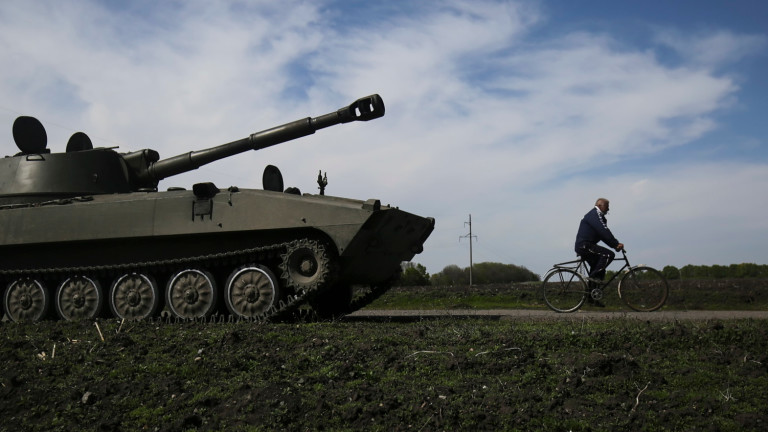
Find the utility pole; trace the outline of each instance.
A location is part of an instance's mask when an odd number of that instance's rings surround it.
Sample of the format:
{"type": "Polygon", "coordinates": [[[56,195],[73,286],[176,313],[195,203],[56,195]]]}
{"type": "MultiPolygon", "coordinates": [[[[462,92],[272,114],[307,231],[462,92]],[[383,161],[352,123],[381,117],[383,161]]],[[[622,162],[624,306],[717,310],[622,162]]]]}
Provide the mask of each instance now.
{"type": "Polygon", "coordinates": [[[473,265],[472,256],[472,242],[473,236],[476,240],[477,236],[472,235],[472,227],[471,214],[469,214],[469,222],[465,222],[465,226],[469,225],[469,232],[467,235],[458,237],[460,241],[463,238],[469,238],[470,254],[469,279],[469,286],[472,287],[472,269],[473,265]]]}

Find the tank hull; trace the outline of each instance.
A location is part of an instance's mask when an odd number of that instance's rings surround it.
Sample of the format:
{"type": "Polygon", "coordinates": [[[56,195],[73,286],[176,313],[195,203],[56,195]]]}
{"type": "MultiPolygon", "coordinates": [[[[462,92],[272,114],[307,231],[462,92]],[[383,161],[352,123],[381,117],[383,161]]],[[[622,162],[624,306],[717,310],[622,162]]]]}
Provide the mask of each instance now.
{"type": "Polygon", "coordinates": [[[134,272],[152,276],[162,297],[168,282],[179,269],[188,267],[210,272],[217,286],[227,286],[226,277],[239,265],[252,264],[269,269],[283,297],[289,293],[297,296],[310,289],[315,296],[334,286],[369,285],[385,284],[399,273],[401,262],[410,260],[419,252],[434,226],[434,220],[414,215],[374,200],[363,201],[322,195],[298,195],[263,190],[239,189],[219,190],[209,184],[207,188],[161,192],[141,192],[95,196],[82,199],[71,199],[27,206],[0,208],[0,276],[4,287],[24,278],[39,280],[50,298],[55,298],[61,282],[77,275],[86,275],[100,282],[103,297],[108,297],[115,278],[134,272]],[[319,262],[324,274],[310,283],[302,283],[306,272],[291,272],[290,250],[302,251],[307,248],[288,246],[296,242],[311,242],[322,254],[322,259],[310,259],[310,266],[319,262]]]}

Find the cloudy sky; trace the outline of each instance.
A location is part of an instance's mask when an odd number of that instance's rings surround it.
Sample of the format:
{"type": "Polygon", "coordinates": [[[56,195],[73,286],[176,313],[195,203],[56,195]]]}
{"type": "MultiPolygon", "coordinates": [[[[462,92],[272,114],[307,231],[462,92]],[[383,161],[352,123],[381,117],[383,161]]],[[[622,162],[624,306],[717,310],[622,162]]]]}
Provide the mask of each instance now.
{"type": "Polygon", "coordinates": [[[211,180],[218,185],[260,188],[263,167],[272,163],[281,169],[287,185],[315,194],[317,171],[327,172],[329,195],[381,201],[438,221],[434,232],[416,259],[432,274],[451,264],[469,266],[469,214],[472,220],[474,263],[486,261],[522,265],[542,275],[552,263],[571,259],[578,222],[600,196],[611,199],[609,226],[627,247],[633,263],[655,265],[768,263],[768,120],[768,3],[761,0],[697,0],[622,2],[608,0],[414,1],[106,1],[8,0],[0,4],[0,130],[5,154],[16,153],[10,129],[17,115],[37,116],[47,128],[50,149],[61,152],[74,131],[86,131],[97,146],[119,146],[121,152],[154,147],[164,158],[245,137],[250,133],[300,118],[325,114],[368,94],[379,93],[386,103],[386,116],[375,121],[338,126],[294,142],[219,162],[162,182],[161,188],[211,180]]]}

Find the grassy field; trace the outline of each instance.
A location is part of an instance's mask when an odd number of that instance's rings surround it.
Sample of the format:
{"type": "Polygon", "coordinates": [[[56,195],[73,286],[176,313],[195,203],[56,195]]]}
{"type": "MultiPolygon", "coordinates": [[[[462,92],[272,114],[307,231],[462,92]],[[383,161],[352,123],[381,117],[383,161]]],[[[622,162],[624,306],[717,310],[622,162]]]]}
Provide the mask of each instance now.
{"type": "MultiPolygon", "coordinates": [[[[310,431],[557,430],[739,430],[765,430],[768,420],[768,320],[656,322],[624,318],[613,320],[493,321],[449,318],[414,322],[226,323],[215,324],[148,322],[121,323],[113,320],[0,325],[0,431],[185,431],[257,431],[266,430],[310,431]]],[[[419,296],[411,290],[395,290],[379,300],[379,306],[400,297],[419,296]]],[[[458,304],[453,294],[447,294],[446,307],[458,304]]],[[[750,305],[759,302],[763,294],[753,293],[750,305]]],[[[468,307],[489,304],[467,300],[468,307]]],[[[534,296],[520,292],[515,298],[534,296]]]]}
{"type": "MultiPolygon", "coordinates": [[[[546,308],[540,290],[540,283],[522,283],[518,284],[499,284],[475,286],[447,287],[396,287],[389,291],[368,307],[374,309],[529,309],[546,308]]],[[[731,280],[697,280],[669,281],[670,292],[664,310],[768,310],[768,279],[733,279],[731,280]]],[[[607,310],[629,310],[617,296],[615,284],[606,291],[604,300],[607,310]]]]}

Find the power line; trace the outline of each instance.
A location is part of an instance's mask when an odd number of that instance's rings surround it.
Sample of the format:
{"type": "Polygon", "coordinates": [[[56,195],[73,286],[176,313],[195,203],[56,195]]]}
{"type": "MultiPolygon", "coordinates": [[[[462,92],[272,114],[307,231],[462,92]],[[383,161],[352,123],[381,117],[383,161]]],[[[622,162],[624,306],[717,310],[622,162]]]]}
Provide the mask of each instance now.
{"type": "Polygon", "coordinates": [[[469,214],[469,221],[465,222],[465,226],[469,225],[469,233],[463,236],[459,236],[459,241],[463,238],[469,238],[470,254],[469,279],[469,286],[472,287],[472,269],[473,265],[472,250],[472,240],[473,238],[477,239],[477,236],[472,235],[472,225],[471,214],[469,214]]]}

